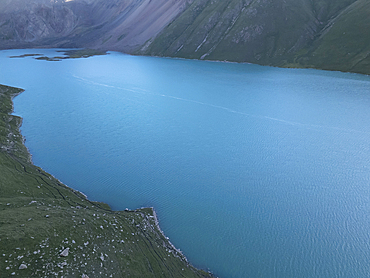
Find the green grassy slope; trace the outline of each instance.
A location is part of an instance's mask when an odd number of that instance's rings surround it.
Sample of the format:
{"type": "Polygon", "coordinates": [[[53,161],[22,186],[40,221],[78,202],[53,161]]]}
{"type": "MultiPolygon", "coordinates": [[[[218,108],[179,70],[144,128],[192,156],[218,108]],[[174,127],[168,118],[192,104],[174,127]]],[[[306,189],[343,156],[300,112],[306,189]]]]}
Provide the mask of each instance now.
{"type": "Polygon", "coordinates": [[[83,47],[126,52],[131,54],[242,62],[246,62],[284,67],[309,67],[333,70],[349,71],[370,74],[369,62],[370,42],[369,26],[370,22],[369,0],[177,0],[171,4],[164,0],[143,1],[125,0],[58,1],[54,3],[41,0],[30,0],[26,6],[21,0],[10,0],[0,6],[0,49],[38,47],[83,47]]]}
{"type": "Polygon", "coordinates": [[[195,269],[186,260],[171,244],[159,230],[153,210],[149,208],[132,211],[113,211],[105,204],[89,201],[80,193],[65,186],[52,176],[30,162],[30,157],[23,143],[23,139],[18,129],[21,123],[21,118],[12,115],[12,98],[23,90],[0,85],[0,248],[0,277],[81,277],[85,274],[91,277],[211,277],[208,273],[195,269]],[[65,257],[60,256],[61,252],[69,247],[69,254],[65,257]],[[28,268],[19,269],[22,263],[28,268]]]}
{"type": "Polygon", "coordinates": [[[148,55],[245,62],[286,67],[313,67],[325,69],[359,72],[370,74],[369,62],[370,40],[369,28],[370,22],[370,2],[365,0],[266,0],[262,1],[254,0],[245,1],[241,0],[216,0],[212,1],[202,0],[196,0],[153,40],[140,49],[137,53],[148,55]]]}
{"type": "Polygon", "coordinates": [[[318,67],[324,69],[357,72],[366,74],[370,74],[370,2],[366,0],[358,0],[344,10],[337,16],[330,21],[320,35],[311,48],[308,48],[308,54],[296,59],[303,65],[318,67]]]}

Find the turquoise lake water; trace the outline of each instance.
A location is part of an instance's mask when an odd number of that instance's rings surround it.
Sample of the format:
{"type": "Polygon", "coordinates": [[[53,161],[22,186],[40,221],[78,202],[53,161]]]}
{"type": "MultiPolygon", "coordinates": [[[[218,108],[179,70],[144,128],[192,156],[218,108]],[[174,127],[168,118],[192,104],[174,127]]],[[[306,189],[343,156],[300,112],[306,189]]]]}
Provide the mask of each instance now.
{"type": "Polygon", "coordinates": [[[296,69],[282,69],[255,65],[131,56],[118,53],[84,59],[73,59],[57,62],[39,61],[32,58],[7,58],[12,55],[43,53],[52,56],[61,54],[45,50],[0,50],[0,83],[23,88],[25,92],[14,99],[16,114],[24,118],[22,131],[35,163],[71,187],[85,193],[90,199],[106,202],[114,209],[120,209],[153,206],[158,214],[161,227],[176,247],[180,248],[195,266],[210,270],[221,277],[368,277],[370,273],[370,77],[356,74],[296,69]]]}

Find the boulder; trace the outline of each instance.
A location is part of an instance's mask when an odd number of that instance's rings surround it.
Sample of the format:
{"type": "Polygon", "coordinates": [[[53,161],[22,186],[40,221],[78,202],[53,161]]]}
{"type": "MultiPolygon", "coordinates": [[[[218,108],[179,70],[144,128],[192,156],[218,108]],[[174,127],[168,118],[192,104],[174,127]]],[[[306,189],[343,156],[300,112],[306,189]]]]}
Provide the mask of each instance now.
{"type": "Polygon", "coordinates": [[[22,263],[19,267],[20,270],[25,269],[27,269],[27,265],[23,264],[22,263]]]}
{"type": "Polygon", "coordinates": [[[68,256],[69,250],[69,248],[67,248],[63,250],[60,254],[61,257],[65,257],[68,256]]]}

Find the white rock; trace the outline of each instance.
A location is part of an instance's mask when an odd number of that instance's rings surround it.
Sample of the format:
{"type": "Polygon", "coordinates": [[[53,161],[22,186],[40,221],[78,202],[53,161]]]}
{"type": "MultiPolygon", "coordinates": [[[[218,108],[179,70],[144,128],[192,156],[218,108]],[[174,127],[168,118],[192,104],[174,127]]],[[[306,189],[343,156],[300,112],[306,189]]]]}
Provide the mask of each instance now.
{"type": "Polygon", "coordinates": [[[20,271],[22,269],[26,269],[27,267],[27,265],[23,264],[22,263],[19,267],[20,271]]]}
{"type": "Polygon", "coordinates": [[[69,250],[69,248],[65,248],[67,249],[64,249],[60,255],[61,257],[65,257],[68,256],[69,250]]]}

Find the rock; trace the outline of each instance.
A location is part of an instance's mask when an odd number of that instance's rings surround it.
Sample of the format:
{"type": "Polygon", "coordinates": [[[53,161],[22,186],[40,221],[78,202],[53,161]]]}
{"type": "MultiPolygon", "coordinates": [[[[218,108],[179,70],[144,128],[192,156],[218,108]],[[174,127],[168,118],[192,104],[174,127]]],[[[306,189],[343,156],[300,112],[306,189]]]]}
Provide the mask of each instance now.
{"type": "Polygon", "coordinates": [[[58,267],[62,268],[67,265],[67,262],[63,262],[59,264],[58,263],[58,267]]]}
{"type": "Polygon", "coordinates": [[[86,274],[82,274],[82,278],[89,278],[86,274]]]}
{"type": "Polygon", "coordinates": [[[23,264],[22,263],[19,267],[20,270],[25,269],[27,269],[27,265],[23,264]]]}
{"type": "Polygon", "coordinates": [[[60,255],[61,257],[65,257],[68,256],[69,250],[69,248],[65,248],[67,249],[64,249],[60,255]]]}

